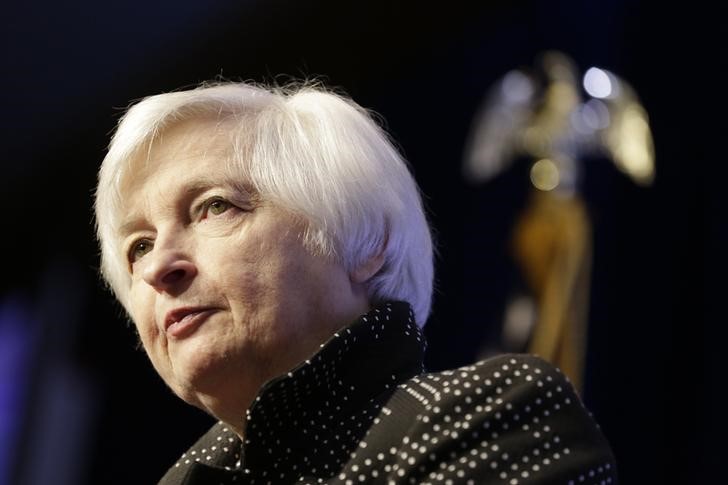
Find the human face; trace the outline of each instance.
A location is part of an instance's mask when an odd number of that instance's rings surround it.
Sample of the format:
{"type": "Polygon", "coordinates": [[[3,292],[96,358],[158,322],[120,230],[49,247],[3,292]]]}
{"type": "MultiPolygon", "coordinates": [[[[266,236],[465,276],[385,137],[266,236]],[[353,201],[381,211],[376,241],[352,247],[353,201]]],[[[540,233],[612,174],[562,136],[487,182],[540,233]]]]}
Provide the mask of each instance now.
{"type": "Polygon", "coordinates": [[[368,302],[358,284],[354,283],[338,261],[313,253],[303,246],[301,236],[304,225],[302,219],[250,190],[239,190],[225,171],[226,138],[214,122],[189,121],[168,128],[141,160],[133,162],[134,175],[123,186],[125,220],[119,232],[132,279],[126,306],[138,329],[144,348],[157,371],[171,389],[185,401],[202,408],[236,428],[262,384],[312,355],[334,332],[368,309],[368,302]]]}

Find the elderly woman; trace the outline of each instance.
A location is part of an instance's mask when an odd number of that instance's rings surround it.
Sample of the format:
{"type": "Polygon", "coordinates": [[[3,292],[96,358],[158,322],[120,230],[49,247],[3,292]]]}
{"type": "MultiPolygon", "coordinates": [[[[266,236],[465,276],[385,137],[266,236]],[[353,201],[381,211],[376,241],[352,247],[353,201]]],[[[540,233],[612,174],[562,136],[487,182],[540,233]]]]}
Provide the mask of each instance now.
{"type": "Polygon", "coordinates": [[[368,113],[349,99],[311,86],[275,90],[236,82],[149,97],[130,108],[120,123],[100,170],[95,205],[103,275],[132,319],[154,368],[176,395],[219,420],[162,478],[162,484],[275,483],[616,483],[616,468],[608,445],[562,373],[533,356],[505,356],[444,373],[424,374],[422,328],[429,315],[433,280],[432,244],[418,189],[402,157],[368,113]]]}

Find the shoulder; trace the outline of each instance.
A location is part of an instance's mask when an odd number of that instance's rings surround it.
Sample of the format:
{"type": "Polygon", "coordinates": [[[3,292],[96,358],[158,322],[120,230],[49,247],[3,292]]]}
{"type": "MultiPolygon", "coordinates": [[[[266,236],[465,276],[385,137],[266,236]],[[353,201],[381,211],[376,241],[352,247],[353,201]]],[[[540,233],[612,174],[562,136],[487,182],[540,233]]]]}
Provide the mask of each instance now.
{"type": "Polygon", "coordinates": [[[569,381],[559,369],[536,356],[524,354],[506,354],[457,369],[420,375],[409,380],[400,387],[404,390],[411,390],[421,395],[421,403],[426,408],[437,402],[462,403],[466,404],[477,401],[483,401],[511,408],[515,401],[521,403],[530,397],[539,398],[538,402],[543,403],[547,400],[552,400],[557,411],[562,404],[581,403],[569,381]],[[563,403],[557,403],[560,398],[563,403]],[[504,406],[510,402],[511,406],[504,406]]]}
{"type": "Polygon", "coordinates": [[[240,456],[241,443],[237,435],[222,422],[217,422],[189,448],[167,472],[160,481],[159,485],[169,485],[183,483],[191,476],[206,476],[210,478],[214,476],[224,476],[224,471],[229,471],[237,467],[240,456]]]}
{"type": "Polygon", "coordinates": [[[566,421],[570,426],[584,426],[590,430],[597,427],[567,377],[557,368],[538,357],[525,354],[506,354],[457,369],[416,376],[400,386],[400,390],[418,403],[423,419],[452,419],[453,415],[462,417],[461,426],[470,427],[470,422],[476,420],[485,428],[511,429],[516,428],[527,431],[545,421],[552,422],[566,421]]]}
{"type": "Polygon", "coordinates": [[[455,370],[419,375],[402,384],[387,405],[393,417],[407,423],[398,452],[406,461],[408,473],[415,473],[418,480],[430,481],[434,479],[471,477],[502,480],[506,483],[516,484],[530,477],[538,483],[616,483],[616,465],[609,445],[567,378],[557,368],[537,357],[526,355],[504,355],[455,370]]]}

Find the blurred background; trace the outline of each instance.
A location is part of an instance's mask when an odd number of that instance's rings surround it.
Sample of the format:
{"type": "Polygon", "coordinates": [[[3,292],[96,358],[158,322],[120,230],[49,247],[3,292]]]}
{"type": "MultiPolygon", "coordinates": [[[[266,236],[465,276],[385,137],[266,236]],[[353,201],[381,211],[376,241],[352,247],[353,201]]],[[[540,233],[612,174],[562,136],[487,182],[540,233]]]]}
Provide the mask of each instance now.
{"type": "Polygon", "coordinates": [[[210,423],[211,419],[174,398],[154,373],[119,308],[99,282],[91,209],[96,172],[116,121],[131,100],[216,78],[282,82],[315,76],[384,116],[387,128],[401,146],[424,193],[440,251],[433,315],[426,329],[429,345],[428,367],[433,370],[459,366],[495,352],[531,349],[548,301],[533,284],[539,266],[517,242],[520,236],[542,248],[526,228],[540,193],[533,163],[547,158],[571,178],[561,184],[555,199],[575,201],[565,226],[579,236],[557,244],[558,224],[538,219],[563,254],[580,254],[569,273],[561,263],[541,263],[573,283],[563,295],[574,336],[556,345],[571,358],[583,396],[615,450],[623,483],[712,483],[723,475],[727,429],[721,392],[726,382],[725,344],[728,340],[725,284],[727,235],[725,183],[725,34],[717,29],[717,15],[697,2],[685,4],[640,0],[425,2],[405,1],[251,0],[127,2],[29,2],[4,5],[2,20],[2,168],[0,172],[3,272],[0,288],[0,485],[154,483],[210,423]],[[638,143],[648,155],[653,143],[655,171],[650,183],[625,174],[599,134],[617,116],[609,97],[589,94],[582,77],[592,66],[623,93],[635,91],[642,115],[638,143]],[[567,115],[543,153],[519,138],[521,130],[548,125],[549,76],[544,74],[542,54],[553,49],[564,54],[555,112],[567,115]],[[518,123],[501,110],[510,93],[521,109],[518,123]],[[483,140],[506,148],[488,158],[477,154],[483,140]],[[508,120],[509,140],[500,136],[492,120],[508,120]]]}

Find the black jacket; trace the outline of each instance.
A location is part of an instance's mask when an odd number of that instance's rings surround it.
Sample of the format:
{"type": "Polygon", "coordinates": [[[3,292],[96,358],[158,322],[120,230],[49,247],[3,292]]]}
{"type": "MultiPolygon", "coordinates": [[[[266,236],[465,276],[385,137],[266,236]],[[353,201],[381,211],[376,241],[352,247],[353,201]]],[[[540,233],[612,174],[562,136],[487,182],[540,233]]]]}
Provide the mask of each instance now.
{"type": "Polygon", "coordinates": [[[616,465],[608,443],[561,371],[540,359],[529,355],[505,355],[452,371],[427,374],[423,370],[424,338],[415,324],[409,304],[392,302],[373,310],[331,338],[317,354],[287,374],[266,383],[248,412],[244,443],[222,423],[215,424],[165,475],[159,484],[262,484],[313,483],[342,484],[371,483],[461,483],[510,485],[527,484],[617,484],[616,465]]]}

